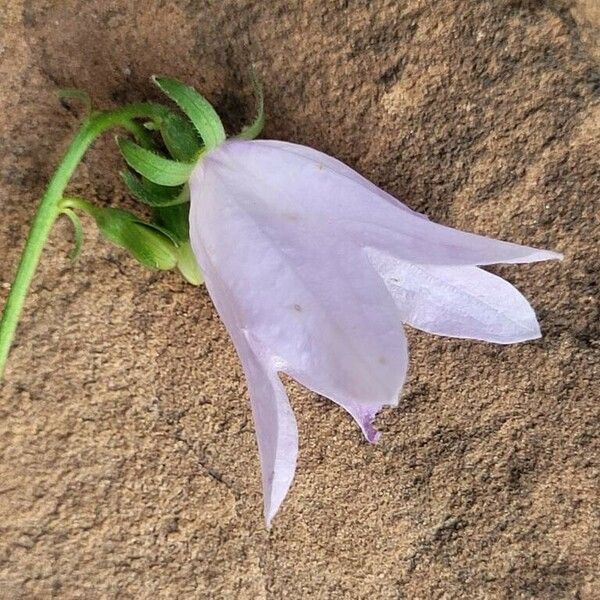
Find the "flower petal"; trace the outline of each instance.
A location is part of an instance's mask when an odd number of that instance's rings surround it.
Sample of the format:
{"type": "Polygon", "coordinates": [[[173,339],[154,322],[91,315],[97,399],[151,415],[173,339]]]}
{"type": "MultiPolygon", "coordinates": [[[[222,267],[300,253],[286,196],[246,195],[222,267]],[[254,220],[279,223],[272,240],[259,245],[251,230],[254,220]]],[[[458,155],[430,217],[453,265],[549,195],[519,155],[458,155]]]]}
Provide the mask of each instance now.
{"type": "Polygon", "coordinates": [[[311,161],[317,159],[319,163],[325,166],[330,170],[357,183],[398,208],[421,218],[428,219],[428,217],[412,209],[390,194],[381,189],[349,166],[335,158],[306,146],[275,140],[259,140],[262,145],[287,152],[292,153],[311,161]]]}
{"type": "Polygon", "coordinates": [[[359,426],[366,440],[373,444],[377,443],[381,435],[374,426],[373,422],[377,414],[385,405],[375,406],[368,404],[360,404],[351,402],[347,402],[342,405],[348,413],[352,416],[359,426]]]}
{"type": "Polygon", "coordinates": [[[445,336],[475,339],[504,344],[526,341],[540,337],[540,330],[534,311],[528,302],[516,288],[501,278],[476,267],[450,267],[435,265],[416,265],[401,261],[383,253],[370,250],[369,256],[374,266],[383,278],[399,309],[404,322],[424,331],[445,336]]]}
{"type": "Polygon", "coordinates": [[[291,485],[295,472],[298,450],[298,432],[295,418],[284,387],[275,370],[264,365],[255,354],[247,349],[239,352],[247,380],[256,432],[262,472],[264,512],[265,520],[268,527],[284,499],[291,485]]]}
{"type": "Polygon", "coordinates": [[[270,527],[271,522],[285,497],[294,477],[298,452],[298,432],[295,418],[284,387],[278,376],[275,365],[266,357],[262,357],[253,349],[246,333],[240,325],[235,305],[231,301],[230,293],[215,267],[201,239],[193,235],[191,239],[196,257],[204,266],[205,283],[213,301],[234,343],[246,376],[256,433],[262,473],[264,513],[266,525],[270,527]]]}
{"type": "Polygon", "coordinates": [[[350,168],[313,149],[288,143],[258,140],[250,141],[231,140],[226,143],[204,160],[214,157],[223,168],[239,174],[244,169],[253,185],[269,186],[271,192],[267,200],[256,208],[256,212],[302,213],[305,224],[315,227],[327,225],[363,246],[375,248],[414,263],[452,265],[481,265],[497,263],[530,262],[561,258],[560,254],[484,237],[434,223],[415,213],[400,203],[393,203],[389,196],[356,173],[349,176],[350,168]]]}
{"type": "MultiPolygon", "coordinates": [[[[190,219],[193,242],[200,238],[226,285],[240,318],[240,326],[252,333],[253,348],[260,348],[260,353],[277,361],[279,371],[285,372],[307,387],[339,403],[396,404],[406,374],[407,350],[401,321],[388,291],[361,248],[347,240],[345,233],[313,219],[302,207],[277,206],[277,201],[285,192],[270,184],[269,173],[279,168],[279,164],[263,165],[259,182],[230,156],[226,164],[221,159],[223,145],[204,159],[190,181],[192,203],[190,219]]],[[[199,264],[203,267],[203,256],[198,256],[199,264]]]]}

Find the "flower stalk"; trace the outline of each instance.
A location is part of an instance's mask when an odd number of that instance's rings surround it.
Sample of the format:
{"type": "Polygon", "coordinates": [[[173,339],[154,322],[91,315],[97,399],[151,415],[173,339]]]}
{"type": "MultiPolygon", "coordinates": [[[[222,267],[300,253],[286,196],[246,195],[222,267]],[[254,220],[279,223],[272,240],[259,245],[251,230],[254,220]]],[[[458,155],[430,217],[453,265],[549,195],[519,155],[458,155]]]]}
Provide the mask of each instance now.
{"type": "Polygon", "coordinates": [[[158,124],[167,112],[162,105],[151,103],[136,103],[112,110],[95,112],[86,118],[72,141],[49,183],[34,217],[21,259],[5,305],[0,326],[0,380],[4,374],[5,366],[27,295],[44,247],[53,226],[63,209],[61,202],[66,188],[75,170],[94,140],[107,130],[115,126],[120,126],[131,132],[142,146],[148,146],[150,138],[145,130],[135,119],[147,119],[158,124]]]}

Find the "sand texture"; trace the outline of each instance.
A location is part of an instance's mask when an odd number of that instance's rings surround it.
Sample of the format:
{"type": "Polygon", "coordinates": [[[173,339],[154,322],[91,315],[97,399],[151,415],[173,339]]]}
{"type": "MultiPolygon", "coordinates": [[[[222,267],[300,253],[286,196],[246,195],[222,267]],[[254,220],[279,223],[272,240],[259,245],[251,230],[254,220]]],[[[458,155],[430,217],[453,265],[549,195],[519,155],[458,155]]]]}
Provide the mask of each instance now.
{"type": "MultiPolygon", "coordinates": [[[[81,117],[80,109],[57,101],[56,88],[75,86],[89,91],[96,106],[160,97],[148,79],[153,72],[171,75],[196,85],[215,105],[232,132],[253,113],[249,72],[252,61],[265,86],[268,118],[264,136],[304,143],[334,155],[432,219],[463,229],[565,252],[564,262],[494,268],[532,300],[545,337],[535,342],[505,347],[409,332],[412,365],[399,408],[384,411],[376,421],[384,436],[376,447],[365,443],[351,418],[332,403],[287,381],[302,438],[297,477],[271,532],[263,526],[258,458],[244,380],[235,352],[205,290],[186,285],[176,274],[151,273],[99,238],[92,221],[85,219],[86,241],[80,261],[71,266],[72,229],[66,219],[56,225],[35,280],[0,394],[0,599],[453,599],[600,599],[599,328],[598,300],[600,185],[600,59],[598,0],[576,2],[497,0],[146,0],[0,0],[0,300],[4,300],[38,198],[81,117]]],[[[104,204],[133,207],[116,174],[122,164],[110,135],[97,142],[78,171],[70,190],[104,204]]]]}

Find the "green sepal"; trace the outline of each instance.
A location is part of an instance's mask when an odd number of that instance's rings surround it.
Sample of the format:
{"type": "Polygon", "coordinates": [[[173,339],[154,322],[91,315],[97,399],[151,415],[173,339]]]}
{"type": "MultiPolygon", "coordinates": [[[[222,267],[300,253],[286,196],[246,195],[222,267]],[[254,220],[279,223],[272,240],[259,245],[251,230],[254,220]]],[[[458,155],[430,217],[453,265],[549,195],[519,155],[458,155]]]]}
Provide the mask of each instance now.
{"type": "Polygon", "coordinates": [[[137,144],[148,151],[156,151],[156,146],[150,132],[142,125],[136,122],[132,121],[127,124],[123,124],[123,127],[128,130],[133,136],[137,144]]]}
{"type": "Polygon", "coordinates": [[[170,112],[162,122],[160,130],[164,142],[169,152],[175,160],[186,162],[192,162],[196,160],[202,148],[202,142],[195,128],[187,118],[177,113],[170,112]]]}
{"type": "Polygon", "coordinates": [[[74,246],[69,255],[70,260],[74,262],[77,260],[81,252],[83,241],[83,228],[78,215],[70,208],[64,208],[59,212],[69,218],[73,226],[74,234],[74,246]]]}
{"type": "Polygon", "coordinates": [[[156,225],[169,232],[178,244],[185,242],[189,239],[189,203],[185,203],[176,205],[164,207],[155,207],[153,211],[154,216],[153,221],[156,225]]]}
{"type": "Polygon", "coordinates": [[[152,269],[167,270],[174,268],[178,261],[178,251],[172,240],[161,228],[141,221],[133,214],[123,210],[114,208],[101,208],[95,207],[90,213],[94,218],[99,229],[106,239],[114,244],[127,250],[142,265],[152,269]]]}
{"type": "Polygon", "coordinates": [[[154,183],[165,186],[177,186],[187,182],[195,165],[194,163],[187,163],[171,160],[158,155],[151,151],[143,148],[127,138],[117,138],[117,142],[125,160],[132,169],[154,183]]]}
{"type": "Polygon", "coordinates": [[[226,138],[225,130],[217,113],[210,103],[194,89],[174,79],[162,77],[153,76],[153,80],[159,88],[181,108],[196,128],[202,139],[207,150],[211,150],[221,144],[226,138]]]}
{"type": "Polygon", "coordinates": [[[254,120],[251,124],[244,127],[240,133],[236,137],[240,139],[251,140],[256,138],[261,132],[265,124],[264,99],[263,89],[261,84],[253,73],[252,80],[256,102],[256,115],[254,120]]]}
{"type": "Polygon", "coordinates": [[[203,273],[198,265],[192,250],[189,240],[180,245],[178,249],[178,258],[177,267],[184,278],[191,284],[197,286],[201,285],[204,281],[203,273]]]}
{"type": "Polygon", "coordinates": [[[141,202],[149,206],[156,207],[160,207],[171,206],[184,203],[189,201],[189,189],[187,185],[172,187],[161,186],[150,181],[144,178],[139,178],[129,171],[122,171],[121,176],[126,186],[133,196],[141,202]]]}

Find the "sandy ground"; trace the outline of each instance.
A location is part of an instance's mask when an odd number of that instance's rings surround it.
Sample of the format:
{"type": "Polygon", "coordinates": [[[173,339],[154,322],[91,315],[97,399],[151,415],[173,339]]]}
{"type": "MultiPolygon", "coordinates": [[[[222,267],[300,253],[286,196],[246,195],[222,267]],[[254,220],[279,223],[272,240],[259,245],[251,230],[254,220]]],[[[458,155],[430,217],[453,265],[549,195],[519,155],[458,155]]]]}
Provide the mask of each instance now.
{"type": "MultiPolygon", "coordinates": [[[[266,88],[267,136],[305,143],[340,157],[387,190],[437,221],[485,234],[564,251],[564,262],[496,269],[532,299],[545,335],[540,341],[506,347],[436,337],[410,331],[411,368],[401,405],[377,419],[384,436],[377,447],[366,444],[347,415],[333,404],[289,383],[302,437],[296,481],[270,533],[263,528],[257,452],[243,377],[235,353],[205,291],[186,286],[175,274],[151,274],[99,239],[89,220],[83,256],[74,267],[66,257],[73,237],[68,223],[59,223],[46,250],[0,393],[0,598],[77,598],[402,599],[463,598],[467,599],[600,599],[598,331],[600,79],[597,0],[577,2],[440,0],[168,1],[0,0],[0,281],[4,298],[37,200],[78,121],[77,111],[56,101],[56,87],[75,86],[89,90],[97,106],[158,97],[148,78],[153,73],[172,74],[194,84],[214,102],[232,132],[251,112],[248,67],[253,60],[266,88]]],[[[71,188],[101,203],[131,205],[115,174],[120,164],[111,135],[93,147],[71,188]]]]}

